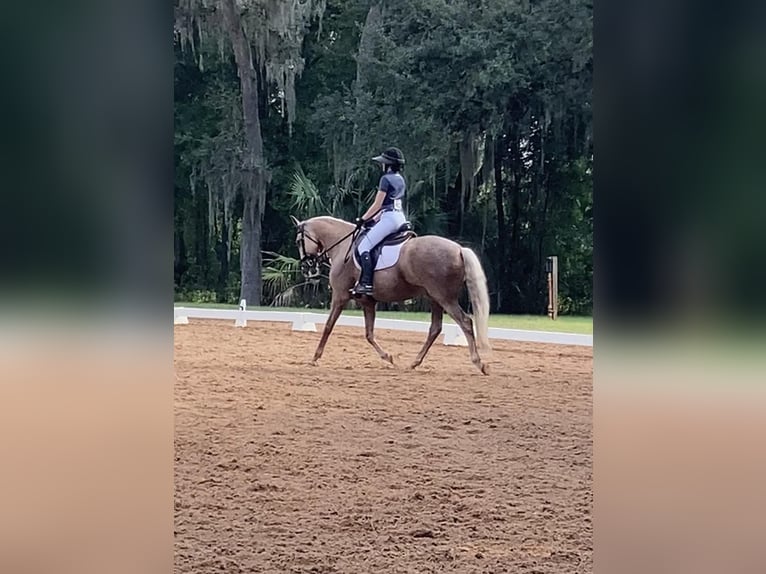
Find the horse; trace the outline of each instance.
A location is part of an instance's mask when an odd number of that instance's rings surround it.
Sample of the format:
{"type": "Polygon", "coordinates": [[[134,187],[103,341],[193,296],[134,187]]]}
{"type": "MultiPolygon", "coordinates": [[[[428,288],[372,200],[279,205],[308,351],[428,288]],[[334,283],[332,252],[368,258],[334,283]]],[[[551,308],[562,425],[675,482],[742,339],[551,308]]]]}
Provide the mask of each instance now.
{"type": "MultiPolygon", "coordinates": [[[[394,266],[374,271],[374,294],[357,298],[364,311],[366,339],[384,361],[394,364],[394,357],[383,350],[374,338],[374,325],[377,302],[389,302],[402,301],[425,295],[431,302],[431,322],[426,340],[409,368],[414,369],[421,364],[442,330],[443,315],[445,310],[465,334],[472,363],[485,375],[489,375],[489,367],[478,354],[491,352],[488,335],[489,298],[485,273],[477,256],[472,250],[446,238],[435,236],[415,236],[411,232],[401,245],[398,258],[394,266]],[[469,297],[473,310],[473,318],[462,310],[458,300],[464,282],[467,286],[469,297]]],[[[330,264],[329,281],[332,294],[330,312],[311,364],[317,365],[336,321],[352,296],[350,292],[359,275],[351,254],[359,230],[354,224],[329,216],[320,216],[301,221],[291,217],[297,229],[296,239],[302,273],[310,280],[319,280],[322,264],[330,264]]]]}

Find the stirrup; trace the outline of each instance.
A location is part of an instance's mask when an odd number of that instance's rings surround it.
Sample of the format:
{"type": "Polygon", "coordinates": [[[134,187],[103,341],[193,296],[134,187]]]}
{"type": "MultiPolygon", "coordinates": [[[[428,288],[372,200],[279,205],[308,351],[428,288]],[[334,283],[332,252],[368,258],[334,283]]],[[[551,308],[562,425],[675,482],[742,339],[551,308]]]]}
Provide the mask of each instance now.
{"type": "Polygon", "coordinates": [[[371,295],[374,290],[374,286],[360,283],[357,283],[351,290],[352,295],[371,295]]]}

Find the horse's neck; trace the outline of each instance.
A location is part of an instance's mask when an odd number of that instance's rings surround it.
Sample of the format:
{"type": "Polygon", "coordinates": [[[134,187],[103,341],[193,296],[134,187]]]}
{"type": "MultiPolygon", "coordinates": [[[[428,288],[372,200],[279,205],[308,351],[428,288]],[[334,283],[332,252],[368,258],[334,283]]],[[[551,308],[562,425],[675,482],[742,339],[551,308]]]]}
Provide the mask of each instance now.
{"type": "Polygon", "coordinates": [[[346,223],[341,220],[333,219],[320,219],[315,220],[317,238],[324,244],[326,249],[337,243],[339,244],[332,249],[336,252],[343,247],[347,247],[346,243],[350,240],[350,234],[354,229],[352,225],[346,223]],[[349,236],[346,241],[342,241],[345,236],[349,236]]]}
{"type": "Polygon", "coordinates": [[[348,235],[354,228],[350,225],[344,225],[343,221],[339,219],[318,219],[315,221],[316,229],[316,233],[324,244],[329,246],[336,242],[341,240],[344,235],[348,235]]]}

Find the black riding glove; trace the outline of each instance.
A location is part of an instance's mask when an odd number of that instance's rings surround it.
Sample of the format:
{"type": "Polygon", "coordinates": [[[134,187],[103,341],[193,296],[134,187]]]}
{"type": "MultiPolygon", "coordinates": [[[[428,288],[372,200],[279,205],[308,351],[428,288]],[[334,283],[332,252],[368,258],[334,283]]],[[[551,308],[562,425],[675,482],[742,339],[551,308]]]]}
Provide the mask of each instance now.
{"type": "Polygon", "coordinates": [[[357,217],[354,222],[356,226],[357,230],[358,229],[364,226],[365,224],[366,223],[364,219],[360,217],[357,217]]]}

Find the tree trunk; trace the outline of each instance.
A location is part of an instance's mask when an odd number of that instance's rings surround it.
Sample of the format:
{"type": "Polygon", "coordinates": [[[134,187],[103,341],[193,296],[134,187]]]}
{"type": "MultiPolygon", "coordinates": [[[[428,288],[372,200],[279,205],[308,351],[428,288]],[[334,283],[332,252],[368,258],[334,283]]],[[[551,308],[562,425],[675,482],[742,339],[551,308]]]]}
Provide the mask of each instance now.
{"type": "Polygon", "coordinates": [[[494,180],[498,238],[497,249],[496,253],[499,264],[497,278],[498,307],[501,312],[504,310],[504,300],[506,280],[506,265],[505,260],[506,244],[508,240],[506,227],[504,203],[504,188],[502,178],[502,162],[505,155],[506,138],[502,135],[498,135],[495,145],[496,145],[494,163],[494,180]]]}
{"type": "Polygon", "coordinates": [[[180,217],[175,217],[174,244],[175,249],[174,266],[174,280],[176,289],[180,289],[185,278],[185,275],[189,267],[188,263],[186,245],[184,237],[184,227],[180,217]]]}
{"type": "Polygon", "coordinates": [[[220,238],[217,245],[217,253],[219,264],[219,274],[217,286],[217,294],[218,302],[223,303],[228,303],[227,296],[227,290],[229,275],[229,267],[228,252],[229,248],[228,241],[228,227],[226,217],[222,215],[221,222],[220,238]]]}
{"type": "Polygon", "coordinates": [[[519,239],[520,210],[521,176],[520,172],[521,168],[521,161],[518,137],[518,134],[514,134],[512,138],[510,151],[512,183],[510,190],[511,202],[511,223],[510,246],[511,265],[513,265],[513,259],[518,247],[519,239]]]}
{"type": "Polygon", "coordinates": [[[374,46],[370,37],[372,30],[378,26],[382,17],[380,7],[374,2],[370,7],[360,36],[359,45],[356,62],[356,113],[354,121],[352,140],[352,145],[356,147],[359,127],[357,119],[360,115],[362,105],[360,101],[359,94],[366,87],[367,79],[367,68],[370,64],[370,60],[374,55],[374,46]]]}
{"type": "Polygon", "coordinates": [[[459,169],[457,175],[452,185],[448,185],[446,194],[443,197],[441,202],[443,211],[447,214],[447,235],[451,237],[456,237],[461,238],[459,209],[460,195],[460,191],[462,184],[462,173],[459,169]]]}
{"type": "Polygon", "coordinates": [[[240,299],[245,299],[248,305],[260,305],[262,288],[261,281],[261,265],[262,261],[260,248],[261,228],[261,216],[258,212],[257,199],[250,193],[244,197],[244,210],[242,224],[242,235],[240,248],[241,258],[241,282],[240,299]]]}
{"type": "MultiPolygon", "coordinates": [[[[521,191],[521,177],[522,163],[518,129],[511,134],[510,151],[511,183],[510,188],[510,213],[511,227],[508,248],[506,252],[507,264],[506,270],[508,280],[506,284],[512,292],[518,295],[520,290],[523,298],[523,291],[518,284],[525,279],[521,260],[522,256],[520,248],[521,203],[520,199],[521,191]]],[[[518,296],[509,298],[508,311],[517,312],[523,303],[518,296]]]]}
{"type": "Polygon", "coordinates": [[[209,284],[210,263],[209,258],[210,245],[208,220],[209,212],[212,208],[209,203],[208,195],[200,193],[196,199],[196,216],[195,251],[197,267],[196,280],[199,284],[199,289],[205,289],[209,284]]]}
{"type": "Polygon", "coordinates": [[[243,187],[244,210],[242,222],[241,255],[241,284],[240,299],[246,299],[248,305],[259,305],[261,301],[262,284],[261,269],[261,243],[262,221],[265,204],[266,182],[266,173],[263,155],[263,143],[259,117],[257,76],[253,64],[250,46],[242,26],[240,14],[233,0],[220,0],[227,33],[233,49],[241,85],[243,115],[247,148],[245,153],[243,187]]]}

